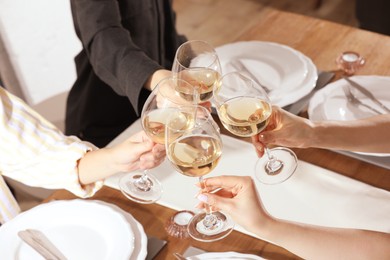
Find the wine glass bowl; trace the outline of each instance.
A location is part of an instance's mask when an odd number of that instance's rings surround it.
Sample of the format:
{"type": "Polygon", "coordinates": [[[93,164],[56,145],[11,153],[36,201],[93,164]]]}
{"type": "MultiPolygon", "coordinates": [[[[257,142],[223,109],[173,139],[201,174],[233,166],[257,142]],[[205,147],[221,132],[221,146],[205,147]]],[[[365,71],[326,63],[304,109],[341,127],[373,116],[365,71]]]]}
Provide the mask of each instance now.
{"type": "Polygon", "coordinates": [[[262,89],[256,90],[255,82],[252,80],[239,73],[234,72],[225,75],[221,80],[219,87],[214,90],[214,99],[217,106],[218,115],[224,127],[233,134],[242,137],[250,137],[262,131],[267,125],[272,111],[272,107],[269,99],[266,93],[262,89]]]}
{"type": "MultiPolygon", "coordinates": [[[[183,105],[193,103],[184,98],[195,94],[195,90],[189,83],[179,79],[169,77],[160,81],[149,96],[143,107],[141,115],[141,123],[144,131],[153,142],[161,144],[165,144],[165,130],[167,118],[175,116],[176,128],[188,128],[187,123],[192,121],[188,118],[191,114],[179,113],[173,108],[183,105]],[[185,96],[180,95],[176,90],[180,87],[185,96]]],[[[148,204],[154,202],[161,198],[163,187],[157,178],[148,172],[148,170],[144,170],[143,172],[139,171],[130,172],[123,175],[119,182],[119,186],[122,193],[128,198],[139,203],[148,204]]]]}
{"type": "MultiPolygon", "coordinates": [[[[161,144],[165,144],[165,125],[167,119],[174,110],[173,108],[179,106],[192,104],[192,99],[187,98],[196,94],[192,86],[186,81],[169,77],[161,80],[149,96],[142,109],[141,118],[142,127],[146,134],[155,142],[161,144]],[[180,93],[176,90],[180,89],[180,93]]],[[[183,122],[188,122],[184,118],[183,122]]]]}
{"type": "Polygon", "coordinates": [[[200,177],[212,171],[218,163],[222,153],[222,142],[220,138],[219,133],[211,116],[207,110],[201,106],[183,106],[178,108],[168,120],[166,139],[167,155],[173,166],[177,171],[187,176],[194,177],[200,177]],[[177,123],[177,117],[174,115],[182,113],[188,115],[187,118],[192,122],[185,124],[190,127],[183,128],[182,125],[177,123]]]}
{"type": "Polygon", "coordinates": [[[184,43],[177,49],[173,63],[172,70],[174,77],[185,80],[197,89],[198,94],[195,98],[194,103],[202,103],[211,99],[213,94],[213,90],[218,82],[221,75],[221,67],[219,59],[215,50],[211,45],[204,41],[196,40],[188,41],[184,43]]]}
{"type": "MultiPolygon", "coordinates": [[[[265,89],[254,81],[237,72],[232,72],[225,75],[221,78],[219,86],[214,91],[214,98],[217,108],[218,115],[222,123],[227,130],[233,134],[242,137],[250,137],[258,134],[266,128],[269,122],[272,111],[272,105],[265,89]]],[[[293,151],[284,147],[279,147],[270,149],[265,146],[265,152],[266,156],[259,158],[255,166],[255,175],[259,181],[265,184],[275,184],[280,183],[288,179],[295,172],[297,165],[297,157],[293,151]]]]}

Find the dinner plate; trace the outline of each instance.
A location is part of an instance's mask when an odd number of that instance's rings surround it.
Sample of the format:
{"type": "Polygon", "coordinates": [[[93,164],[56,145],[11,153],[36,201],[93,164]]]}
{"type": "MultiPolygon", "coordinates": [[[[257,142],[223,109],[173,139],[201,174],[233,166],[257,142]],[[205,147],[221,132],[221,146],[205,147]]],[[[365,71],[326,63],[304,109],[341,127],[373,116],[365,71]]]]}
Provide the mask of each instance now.
{"type": "Polygon", "coordinates": [[[129,213],[123,210],[117,206],[112,204],[101,201],[95,201],[96,203],[110,207],[114,210],[123,215],[126,219],[128,223],[129,223],[134,234],[134,247],[133,252],[129,260],[143,260],[146,258],[147,252],[147,242],[148,242],[146,234],[142,225],[129,213]]]}
{"type": "Polygon", "coordinates": [[[222,70],[222,75],[234,71],[238,69],[233,65],[238,59],[251,74],[255,76],[259,81],[270,89],[269,96],[273,104],[283,107],[292,103],[298,100],[309,93],[314,88],[318,76],[316,67],[311,60],[300,52],[288,46],[271,42],[253,41],[237,42],[221,46],[215,49],[220,59],[222,70]]]}
{"type": "Polygon", "coordinates": [[[210,253],[205,253],[194,256],[189,257],[186,259],[193,260],[223,260],[221,259],[230,260],[228,259],[235,260],[261,260],[265,259],[258,256],[250,254],[244,254],[233,252],[208,252],[210,253]]]}
{"type": "MultiPolygon", "coordinates": [[[[314,94],[309,103],[308,110],[308,115],[311,120],[316,121],[332,120],[345,121],[360,119],[369,117],[377,114],[365,107],[361,106],[356,106],[348,102],[342,87],[349,86],[348,82],[343,79],[331,83],[314,94]]],[[[353,76],[351,79],[363,86],[368,90],[384,104],[390,108],[390,92],[388,89],[390,85],[390,77],[380,76],[353,76]]],[[[359,91],[350,86],[351,91],[355,94],[355,96],[366,104],[372,106],[378,110],[382,110],[377,105],[359,91]]],[[[390,156],[390,153],[370,153],[356,152],[356,153],[373,156],[390,156]]]]}
{"type": "Polygon", "coordinates": [[[20,214],[10,221],[1,226],[0,231],[0,254],[3,259],[42,259],[42,257],[18,237],[17,232],[28,228],[41,230],[68,259],[128,259],[132,256],[135,246],[135,236],[131,226],[124,216],[117,211],[100,203],[92,201],[78,200],[71,200],[69,201],[55,201],[40,205],[20,214]]]}

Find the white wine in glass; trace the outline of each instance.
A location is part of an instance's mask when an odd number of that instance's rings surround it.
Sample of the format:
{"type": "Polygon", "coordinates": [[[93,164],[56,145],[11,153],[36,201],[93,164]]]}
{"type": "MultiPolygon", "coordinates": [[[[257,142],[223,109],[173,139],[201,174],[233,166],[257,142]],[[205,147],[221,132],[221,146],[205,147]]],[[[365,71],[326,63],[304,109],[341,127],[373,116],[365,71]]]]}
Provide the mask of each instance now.
{"type": "Polygon", "coordinates": [[[238,97],[227,101],[220,106],[218,110],[218,114],[222,123],[227,130],[236,135],[242,137],[248,137],[257,134],[263,130],[267,126],[272,110],[271,105],[266,101],[260,99],[256,97],[238,97]]]}
{"type": "Polygon", "coordinates": [[[173,143],[169,147],[168,153],[175,169],[185,175],[191,177],[200,177],[211,172],[217,165],[221,156],[222,151],[221,142],[216,138],[210,136],[200,135],[194,135],[190,136],[186,136],[179,138],[173,143]]]}
{"type": "MultiPolygon", "coordinates": [[[[173,124],[169,120],[166,128],[166,137],[167,157],[177,171],[187,176],[199,178],[199,182],[204,185],[203,176],[210,173],[217,165],[222,154],[222,150],[223,146],[218,127],[207,110],[203,106],[179,107],[181,112],[193,111],[194,122],[191,128],[184,129],[179,129],[173,124]]],[[[219,211],[212,211],[210,207],[206,205],[206,211],[195,215],[188,224],[188,232],[191,237],[200,241],[209,242],[221,239],[227,236],[233,230],[234,224],[230,217],[219,211]]],[[[204,186],[201,188],[208,189],[204,186]]]]}
{"type": "Polygon", "coordinates": [[[221,76],[221,68],[219,59],[215,50],[211,45],[204,41],[197,40],[193,40],[184,43],[177,49],[172,69],[174,77],[185,80],[197,89],[198,95],[194,101],[194,103],[202,103],[211,99],[213,95],[213,90],[216,86],[221,76]]]}
{"type": "MultiPolygon", "coordinates": [[[[166,121],[168,117],[174,119],[175,125],[178,129],[185,129],[191,126],[193,122],[192,114],[186,114],[173,108],[183,105],[193,104],[189,101],[182,97],[176,90],[180,85],[184,92],[187,96],[196,95],[192,86],[187,82],[169,77],[160,81],[149,96],[144,105],[141,115],[141,121],[143,129],[148,136],[154,143],[165,144],[165,133],[166,121]]],[[[158,200],[162,194],[162,186],[158,179],[146,170],[142,172],[136,171],[127,173],[120,179],[119,186],[123,194],[128,198],[139,203],[149,204],[158,200]]]]}
{"type": "MultiPolygon", "coordinates": [[[[223,76],[220,82],[220,86],[214,90],[214,97],[217,107],[218,115],[222,123],[227,130],[235,135],[242,137],[250,137],[258,134],[267,127],[272,111],[272,106],[265,90],[259,85],[252,80],[237,72],[232,72],[223,76]]],[[[260,182],[267,184],[275,184],[283,182],[293,175],[297,166],[297,157],[293,151],[284,147],[278,147],[271,149],[265,147],[266,156],[264,156],[257,161],[255,167],[255,175],[260,182]]]]}

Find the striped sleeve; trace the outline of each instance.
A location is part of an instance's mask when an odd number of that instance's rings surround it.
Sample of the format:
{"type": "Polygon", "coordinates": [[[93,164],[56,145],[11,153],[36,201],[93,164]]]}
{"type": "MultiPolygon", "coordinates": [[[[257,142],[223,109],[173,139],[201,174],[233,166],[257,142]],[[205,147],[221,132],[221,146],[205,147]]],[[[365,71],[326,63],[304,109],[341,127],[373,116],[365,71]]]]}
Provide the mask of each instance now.
{"type": "Polygon", "coordinates": [[[98,148],[87,142],[83,142],[76,137],[72,136],[66,136],[53,125],[33,110],[21,100],[0,87],[0,172],[4,175],[21,182],[27,185],[52,189],[66,189],[80,197],[88,197],[93,195],[103,185],[103,181],[88,185],[80,185],[77,167],[78,160],[82,158],[87,152],[98,148]]]}
{"type": "Polygon", "coordinates": [[[14,217],[21,212],[20,208],[18,204],[1,175],[0,176],[0,224],[2,224],[8,221],[14,217]]]}

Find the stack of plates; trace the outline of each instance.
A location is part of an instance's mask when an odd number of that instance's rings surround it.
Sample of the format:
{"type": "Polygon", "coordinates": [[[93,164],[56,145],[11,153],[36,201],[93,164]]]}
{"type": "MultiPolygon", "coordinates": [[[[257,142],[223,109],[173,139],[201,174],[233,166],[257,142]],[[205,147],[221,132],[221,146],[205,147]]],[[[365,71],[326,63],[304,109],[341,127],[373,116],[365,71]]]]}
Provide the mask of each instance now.
{"type": "Polygon", "coordinates": [[[272,104],[282,107],[293,103],[311,92],[315,85],[317,78],[317,70],[311,59],[300,52],[287,46],[270,42],[252,41],[246,42],[238,42],[221,46],[215,49],[220,59],[223,74],[235,71],[238,69],[233,65],[238,59],[248,71],[260,82],[271,90],[268,94],[271,100],[272,104]]]}
{"type": "MultiPolygon", "coordinates": [[[[342,88],[350,85],[343,78],[328,85],[315,93],[311,99],[309,104],[308,111],[309,118],[314,121],[335,120],[342,121],[346,121],[365,118],[378,115],[364,106],[355,106],[348,101],[342,88]]],[[[388,107],[390,107],[390,93],[389,89],[390,83],[390,77],[380,76],[354,76],[350,78],[357,83],[363,86],[368,90],[384,104],[388,107]]],[[[355,96],[364,103],[380,111],[382,109],[360,92],[350,87],[355,96]]],[[[390,154],[384,153],[359,153],[362,154],[376,156],[390,156],[390,154]]]]}
{"type": "Polygon", "coordinates": [[[147,238],[142,226],[128,213],[113,205],[98,201],[76,200],[68,201],[54,201],[49,203],[43,204],[24,212],[5,224],[0,229],[0,254],[2,259],[41,259],[43,258],[28,245],[20,239],[17,233],[22,230],[29,229],[37,229],[43,232],[64,255],[69,259],[144,259],[147,252],[147,238]]]}

